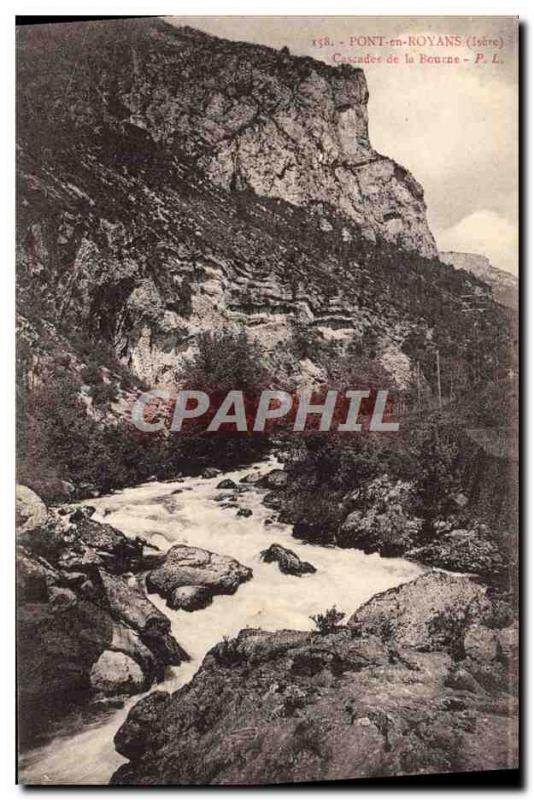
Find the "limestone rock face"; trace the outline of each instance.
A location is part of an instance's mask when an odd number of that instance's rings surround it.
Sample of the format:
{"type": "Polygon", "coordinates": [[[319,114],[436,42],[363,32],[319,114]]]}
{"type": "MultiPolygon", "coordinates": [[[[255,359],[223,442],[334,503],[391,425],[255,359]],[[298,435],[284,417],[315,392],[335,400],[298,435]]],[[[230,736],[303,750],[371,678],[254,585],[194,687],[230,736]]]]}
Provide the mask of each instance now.
{"type": "MultiPolygon", "coordinates": [[[[66,24],[59,32],[50,26],[20,34],[19,161],[21,207],[18,258],[22,297],[30,319],[23,321],[31,334],[36,274],[52,312],[49,322],[63,330],[78,329],[81,322],[94,328],[136,375],[152,385],[169,379],[194,351],[198,335],[207,330],[246,326],[268,351],[284,348],[294,324],[304,324],[325,341],[342,344],[369,331],[399,347],[414,326],[432,327],[431,304],[446,302],[435,274],[429,274],[420,308],[413,308],[413,277],[439,266],[448,283],[445,266],[438,263],[420,186],[404,168],[373,150],[367,131],[367,84],[362,70],[328,65],[258,46],[220,40],[188,29],[177,29],[157,19],[108,23],[66,24]],[[402,273],[411,300],[408,305],[397,277],[402,273]],[[63,98],[66,74],[71,75],[68,103],[63,98]],[[416,263],[430,257],[422,271],[416,263]]],[[[297,379],[315,385],[325,378],[321,367],[305,357],[282,367],[297,379]]],[[[43,337],[36,333],[31,345],[44,350],[43,337]]],[[[410,364],[400,364],[400,371],[408,376],[410,364]]],[[[398,372],[398,358],[388,358],[398,372]]]]}
{"type": "Polygon", "coordinates": [[[242,582],[248,581],[252,576],[252,570],[232,558],[205,550],[201,548],[177,545],[169,549],[165,562],[147,575],[146,583],[148,592],[155,592],[166,598],[171,607],[179,607],[184,600],[183,593],[176,594],[176,590],[186,587],[202,587],[211,596],[219,594],[233,594],[242,582]]]}
{"type": "MultiPolygon", "coordinates": [[[[253,190],[257,195],[280,198],[298,206],[325,202],[363,226],[369,238],[377,235],[429,257],[436,255],[436,245],[428,227],[422,188],[407,170],[373,150],[369,140],[367,107],[368,91],[364,71],[345,66],[332,67],[311,58],[299,58],[269,48],[222,40],[188,28],[175,28],[159,20],[133,20],[118,26],[123,46],[119,59],[110,47],[115,68],[93,76],[89,65],[73,76],[72,92],[94,79],[100,91],[71,105],[71,121],[75,125],[97,122],[102,115],[137,129],[137,143],[150,151],[150,145],[165,143],[171,151],[185,151],[215,183],[228,189],[253,190]]],[[[87,23],[82,30],[73,25],[68,32],[75,47],[76,36],[84,36],[88,47],[99,45],[104,53],[109,46],[101,24],[87,23]]]]}

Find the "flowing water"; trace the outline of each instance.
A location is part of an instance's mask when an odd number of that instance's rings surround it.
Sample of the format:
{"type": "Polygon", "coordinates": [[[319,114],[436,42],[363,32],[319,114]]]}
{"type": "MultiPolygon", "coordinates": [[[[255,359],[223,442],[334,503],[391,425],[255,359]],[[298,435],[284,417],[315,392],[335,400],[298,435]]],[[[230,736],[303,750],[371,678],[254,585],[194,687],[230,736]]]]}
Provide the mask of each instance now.
{"type": "MultiPolygon", "coordinates": [[[[254,578],[238,588],[236,595],[215,597],[210,607],[192,613],[170,610],[157,595],[151,595],[152,601],[170,617],[174,636],[191,656],[191,661],[169,670],[166,680],[156,688],[174,691],[192,678],[207,651],[225,636],[233,637],[245,626],[273,630],[285,628],[307,630],[314,628],[310,616],[334,605],[348,615],[373,595],[411,579],[421,572],[420,566],[401,559],[384,559],[375,554],[366,555],[362,552],[302,543],[291,536],[291,526],[277,523],[266,526],[265,522],[273,513],[261,503],[262,492],[252,488],[238,497],[239,506],[253,510],[251,517],[236,517],[236,507],[225,508],[214,498],[222,492],[215,487],[225,476],[236,481],[250,472],[264,473],[279,465],[273,458],[255,466],[230,472],[212,479],[186,478],[181,482],[149,483],[90,501],[98,509],[94,518],[109,523],[129,535],[140,535],[164,550],[180,542],[233,557],[253,569],[254,578]],[[260,552],[275,542],[290,548],[317,568],[317,573],[300,577],[281,574],[276,564],[265,564],[260,559],[260,552]]],[[[19,763],[20,781],[32,784],[107,784],[114,770],[125,760],[113,749],[113,736],[138,698],[128,699],[123,709],[112,711],[91,722],[70,723],[44,746],[25,753],[19,763]]]]}

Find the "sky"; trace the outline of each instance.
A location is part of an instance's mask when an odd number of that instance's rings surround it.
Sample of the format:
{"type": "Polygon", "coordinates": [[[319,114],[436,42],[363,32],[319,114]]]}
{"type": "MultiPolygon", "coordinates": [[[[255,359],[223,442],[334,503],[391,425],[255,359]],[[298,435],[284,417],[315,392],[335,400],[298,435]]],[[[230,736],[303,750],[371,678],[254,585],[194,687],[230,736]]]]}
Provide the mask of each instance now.
{"type": "Polygon", "coordinates": [[[518,114],[516,17],[387,17],[324,17],[190,16],[165,18],[176,25],[187,25],[226,38],[278,47],[287,46],[293,54],[310,56],[329,63],[343,57],[382,57],[382,63],[355,64],[364,68],[369,88],[369,128],[372,147],[408,168],[424,188],[429,222],[439,249],[486,254],[493,266],[518,274],[518,114]],[[460,64],[431,63],[428,58],[459,57],[460,64]],[[391,46],[392,36],[400,43],[391,46]],[[396,56],[399,62],[387,62],[396,56]]]}

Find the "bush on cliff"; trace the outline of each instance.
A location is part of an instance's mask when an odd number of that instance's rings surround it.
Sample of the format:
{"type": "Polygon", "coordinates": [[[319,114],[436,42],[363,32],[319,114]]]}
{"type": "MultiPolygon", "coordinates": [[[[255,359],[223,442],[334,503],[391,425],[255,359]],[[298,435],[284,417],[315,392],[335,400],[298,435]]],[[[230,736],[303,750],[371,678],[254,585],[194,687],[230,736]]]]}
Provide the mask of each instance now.
{"type": "Polygon", "coordinates": [[[264,387],[267,377],[263,351],[259,344],[250,338],[243,329],[238,331],[226,330],[201,333],[196,340],[197,351],[190,359],[185,369],[181,371],[179,378],[195,389],[209,388],[225,393],[232,389],[238,389],[244,392],[254,392],[264,387]]]}

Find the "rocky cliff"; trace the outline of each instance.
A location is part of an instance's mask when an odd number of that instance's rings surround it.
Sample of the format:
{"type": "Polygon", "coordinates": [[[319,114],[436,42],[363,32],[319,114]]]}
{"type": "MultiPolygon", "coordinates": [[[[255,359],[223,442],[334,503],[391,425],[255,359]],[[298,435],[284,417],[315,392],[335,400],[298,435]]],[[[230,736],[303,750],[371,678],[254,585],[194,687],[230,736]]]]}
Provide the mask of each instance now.
{"type": "Polygon", "coordinates": [[[169,156],[185,152],[217,185],[238,190],[250,189],[259,195],[280,198],[295,204],[327,203],[358,223],[367,236],[374,239],[377,234],[399,246],[429,256],[437,255],[434,240],[428,227],[422,188],[407,170],[373,150],[369,141],[367,118],[368,89],[362,69],[334,68],[308,58],[299,58],[264,47],[220,40],[189,28],[176,29],[160,20],[134,20],[121,23],[90,23],[43,27],[38,33],[21,32],[22,82],[28,88],[59,43],[62,52],[52,73],[46,72],[47,115],[67,126],[97,128],[104,120],[138,128],[140,142],[144,135],[167,148],[169,156]]]}
{"type": "MultiPolygon", "coordinates": [[[[43,350],[43,323],[73,343],[80,338],[110,344],[122,362],[149,383],[172,379],[201,331],[224,326],[245,327],[270,350],[286,356],[293,325],[305,326],[308,340],[315,338],[339,346],[372,332],[392,378],[407,383],[412,373],[408,337],[433,352],[437,338],[464,354],[474,346],[471,335],[457,337],[467,322],[465,298],[478,288],[487,307],[482,325],[492,337],[503,322],[480,281],[440,263],[427,225],[421,188],[405,170],[372,150],[368,141],[365,78],[360,70],[338,68],[255,45],[227,42],[187,29],[177,30],[157,19],[122,22],[39,26],[19,31],[18,163],[19,191],[18,242],[19,310],[29,329],[28,348],[35,357],[34,341],[43,350]]],[[[296,361],[287,368],[290,373],[306,371],[296,361]]],[[[491,362],[489,351],[480,360],[491,362]]]]}

